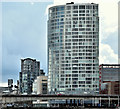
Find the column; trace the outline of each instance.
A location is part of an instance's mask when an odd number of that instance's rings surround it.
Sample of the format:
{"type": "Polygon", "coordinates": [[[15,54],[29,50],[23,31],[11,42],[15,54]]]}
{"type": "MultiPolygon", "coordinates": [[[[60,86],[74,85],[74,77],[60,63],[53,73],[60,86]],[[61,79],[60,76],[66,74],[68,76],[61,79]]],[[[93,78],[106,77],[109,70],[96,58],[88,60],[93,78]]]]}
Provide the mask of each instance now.
{"type": "Polygon", "coordinates": [[[100,98],[100,108],[101,106],[101,96],[100,98]]]}
{"type": "Polygon", "coordinates": [[[109,100],[108,107],[110,107],[110,97],[108,98],[109,100]]]}

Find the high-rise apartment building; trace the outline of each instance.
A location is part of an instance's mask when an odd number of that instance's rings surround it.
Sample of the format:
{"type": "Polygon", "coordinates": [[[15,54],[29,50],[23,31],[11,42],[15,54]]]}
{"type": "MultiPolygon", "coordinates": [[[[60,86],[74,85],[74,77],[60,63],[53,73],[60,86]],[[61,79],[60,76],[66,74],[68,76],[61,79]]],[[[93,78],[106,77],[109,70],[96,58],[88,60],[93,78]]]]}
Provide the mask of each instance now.
{"type": "Polygon", "coordinates": [[[36,61],[36,59],[27,58],[25,59],[21,59],[21,71],[19,76],[21,77],[19,77],[20,81],[19,79],[20,83],[20,93],[24,93],[31,94],[32,92],[32,85],[34,81],[37,77],[38,76],[40,75],[40,62],[38,61],[36,61]]]}
{"type": "Polygon", "coordinates": [[[48,88],[49,92],[55,92],[73,91],[78,90],[82,92],[88,91],[86,92],[93,91],[91,92],[98,91],[99,89],[99,23],[98,8],[98,4],[91,3],[75,4],[72,2],[65,5],[54,6],[49,8],[48,27],[48,88]]]}

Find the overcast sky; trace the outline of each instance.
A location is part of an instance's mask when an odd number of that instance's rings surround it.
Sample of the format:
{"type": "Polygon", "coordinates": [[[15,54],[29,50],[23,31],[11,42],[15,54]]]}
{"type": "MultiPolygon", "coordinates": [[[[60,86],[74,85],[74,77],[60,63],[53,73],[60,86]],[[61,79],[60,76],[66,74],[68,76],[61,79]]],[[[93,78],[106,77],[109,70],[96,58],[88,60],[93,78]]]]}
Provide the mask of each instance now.
{"type": "MultiPolygon", "coordinates": [[[[16,83],[17,78],[18,80],[19,78],[20,66],[20,59],[23,58],[30,57],[36,59],[41,62],[40,63],[40,67],[47,73],[47,20],[48,8],[53,5],[65,4],[66,2],[70,2],[75,1],[73,2],[78,3],[78,0],[55,0],[52,2],[49,0],[51,2],[45,1],[47,2],[37,2],[33,0],[30,0],[33,2],[22,2],[26,0],[19,0],[20,2],[2,2],[2,12],[1,16],[2,20],[2,26],[1,45],[1,51],[2,61],[1,59],[2,66],[0,66],[2,70],[2,84],[7,82],[8,77],[9,78],[13,78],[16,83]]],[[[94,2],[99,4],[100,30],[100,55],[99,60],[100,58],[100,64],[104,63],[118,63],[117,57],[118,53],[118,29],[117,31],[118,23],[118,0],[79,0],[79,3],[90,3],[94,2]]]]}

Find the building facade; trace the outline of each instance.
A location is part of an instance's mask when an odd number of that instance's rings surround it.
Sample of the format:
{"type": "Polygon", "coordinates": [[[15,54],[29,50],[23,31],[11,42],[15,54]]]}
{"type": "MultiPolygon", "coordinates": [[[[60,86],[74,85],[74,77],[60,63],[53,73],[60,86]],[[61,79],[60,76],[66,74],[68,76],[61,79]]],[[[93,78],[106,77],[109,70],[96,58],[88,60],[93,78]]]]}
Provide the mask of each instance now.
{"type": "Polygon", "coordinates": [[[19,80],[20,78],[19,82],[20,81],[19,85],[20,83],[20,93],[24,93],[31,94],[32,92],[32,84],[37,77],[38,76],[40,75],[40,62],[38,61],[36,61],[36,59],[27,58],[25,59],[21,59],[21,71],[19,77],[20,75],[19,80]]]}
{"type": "Polygon", "coordinates": [[[120,64],[101,64],[99,67],[99,86],[100,94],[120,94],[120,80],[119,82],[120,75],[119,77],[120,73],[119,70],[120,72],[120,64]]]}
{"type": "Polygon", "coordinates": [[[40,69],[40,76],[45,76],[45,73],[43,69],[40,69]]]}
{"type": "Polygon", "coordinates": [[[8,79],[8,87],[10,92],[12,92],[12,88],[14,87],[13,84],[13,79],[8,79]]]}
{"type": "Polygon", "coordinates": [[[0,87],[0,95],[5,94],[9,94],[10,92],[8,87],[0,87]]]}
{"type": "Polygon", "coordinates": [[[101,87],[100,94],[102,94],[115,95],[120,94],[119,90],[118,90],[120,86],[118,81],[107,81],[109,82],[105,82],[101,83],[101,87]]]}
{"type": "Polygon", "coordinates": [[[91,92],[98,91],[99,89],[99,58],[98,60],[99,54],[99,23],[98,8],[98,4],[91,3],[81,4],[75,4],[72,2],[65,5],[54,6],[49,8],[48,27],[48,88],[49,92],[62,92],[73,91],[78,90],[82,92],[89,91],[93,91],[91,92]]]}
{"type": "Polygon", "coordinates": [[[47,86],[48,87],[47,83],[48,85],[48,77],[44,75],[40,75],[42,76],[39,76],[34,80],[33,85],[33,93],[36,94],[47,94],[48,90],[47,86]]]}

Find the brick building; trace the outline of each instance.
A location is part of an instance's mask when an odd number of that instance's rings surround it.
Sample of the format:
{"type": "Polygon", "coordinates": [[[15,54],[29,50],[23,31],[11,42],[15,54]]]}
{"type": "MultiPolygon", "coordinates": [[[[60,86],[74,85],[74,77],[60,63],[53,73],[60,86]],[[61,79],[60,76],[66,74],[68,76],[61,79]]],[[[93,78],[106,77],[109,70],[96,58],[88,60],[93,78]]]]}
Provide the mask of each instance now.
{"type": "Polygon", "coordinates": [[[119,74],[120,70],[120,64],[103,64],[99,66],[99,88],[100,94],[120,94],[120,87],[119,89],[120,85],[120,72],[119,74]]]}

